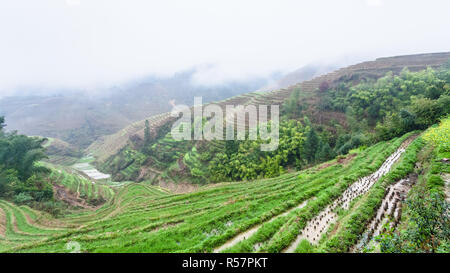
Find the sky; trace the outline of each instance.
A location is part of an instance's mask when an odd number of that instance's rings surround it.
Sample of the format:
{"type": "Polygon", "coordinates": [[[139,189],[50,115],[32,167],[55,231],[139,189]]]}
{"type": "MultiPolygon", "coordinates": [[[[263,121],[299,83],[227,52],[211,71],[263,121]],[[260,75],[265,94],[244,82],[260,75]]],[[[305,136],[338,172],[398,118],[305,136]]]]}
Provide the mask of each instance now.
{"type": "Polygon", "coordinates": [[[200,84],[218,84],[228,81],[269,75],[275,72],[288,72],[311,63],[353,62],[373,59],[377,57],[421,53],[450,51],[450,1],[380,0],[317,0],[313,1],[267,0],[179,0],[141,0],[0,0],[0,96],[25,87],[38,87],[42,90],[58,88],[77,88],[89,90],[125,82],[148,75],[169,76],[174,73],[196,67],[198,71],[193,80],[200,84]]]}

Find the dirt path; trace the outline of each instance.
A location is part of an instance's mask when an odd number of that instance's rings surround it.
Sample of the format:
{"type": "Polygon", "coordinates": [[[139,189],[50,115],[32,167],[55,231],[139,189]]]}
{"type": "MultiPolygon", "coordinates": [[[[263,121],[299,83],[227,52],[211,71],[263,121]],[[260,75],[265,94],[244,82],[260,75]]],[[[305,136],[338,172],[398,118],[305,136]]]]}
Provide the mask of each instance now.
{"type": "Polygon", "coordinates": [[[306,227],[301,231],[294,242],[282,252],[293,253],[296,249],[300,242],[304,239],[308,240],[311,244],[317,244],[323,233],[327,231],[330,226],[337,221],[337,216],[334,210],[339,207],[345,209],[349,209],[350,203],[356,198],[368,192],[371,187],[377,182],[379,178],[388,173],[393,164],[398,160],[408,145],[412,142],[413,138],[409,138],[401,144],[399,148],[391,155],[386,160],[379,169],[370,175],[360,179],[345,190],[344,193],[315,217],[307,223],[306,227]]]}
{"type": "Polygon", "coordinates": [[[304,202],[295,207],[292,208],[280,214],[273,217],[267,221],[262,224],[260,224],[244,232],[239,234],[225,243],[225,244],[215,249],[214,248],[214,253],[218,253],[233,246],[238,243],[244,240],[245,240],[257,232],[261,226],[265,223],[268,223],[274,220],[278,217],[284,216],[286,215],[293,210],[302,208],[306,205],[308,201],[304,201],[304,202]]]}
{"type": "Polygon", "coordinates": [[[415,181],[414,179],[406,178],[408,179],[403,179],[392,185],[387,188],[386,194],[375,216],[368,226],[368,227],[365,233],[363,233],[362,237],[359,241],[351,250],[351,252],[360,252],[364,247],[366,245],[371,242],[372,238],[374,238],[380,234],[383,230],[386,223],[391,220],[390,226],[393,227],[397,226],[401,218],[402,210],[402,201],[406,198],[408,193],[415,181]]]}

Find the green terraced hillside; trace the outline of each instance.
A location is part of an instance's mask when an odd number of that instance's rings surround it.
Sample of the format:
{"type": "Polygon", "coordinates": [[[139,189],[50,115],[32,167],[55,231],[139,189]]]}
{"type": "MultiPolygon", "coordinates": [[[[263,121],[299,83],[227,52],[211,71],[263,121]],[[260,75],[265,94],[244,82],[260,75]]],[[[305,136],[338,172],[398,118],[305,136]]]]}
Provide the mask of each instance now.
{"type": "MultiPolygon", "coordinates": [[[[415,156],[423,145],[423,140],[410,133],[400,138],[385,142],[381,142],[366,149],[351,151],[357,155],[343,165],[336,160],[299,172],[289,173],[276,178],[246,182],[223,183],[203,187],[194,193],[186,194],[173,194],[156,187],[133,183],[119,189],[109,202],[97,210],[77,212],[57,220],[42,216],[26,207],[18,207],[6,201],[0,202],[2,224],[1,251],[43,252],[67,252],[66,244],[70,241],[79,243],[83,252],[212,252],[218,250],[228,252],[281,252],[286,250],[295,240],[302,228],[326,207],[334,202],[346,189],[360,178],[375,172],[391,154],[397,151],[403,142],[402,154],[393,164],[392,168],[367,192],[353,202],[348,210],[340,211],[337,224],[346,223],[348,216],[364,207],[364,200],[374,195],[384,181],[395,182],[407,174],[405,168],[415,162],[415,156]],[[242,236],[237,240],[240,235],[250,231],[247,236],[242,236]]],[[[321,250],[333,247],[334,238],[346,231],[325,231],[318,246],[310,246],[321,250]]],[[[82,185],[78,182],[72,181],[65,173],[56,171],[54,175],[66,186],[74,191],[82,185]]],[[[356,242],[351,237],[340,250],[345,251],[356,242]]],[[[102,190],[84,188],[87,194],[102,190]]],[[[294,250],[303,251],[300,246],[294,250]]],[[[358,229],[362,233],[364,225],[358,229]]],[[[379,200],[383,195],[377,195],[379,200]]]]}

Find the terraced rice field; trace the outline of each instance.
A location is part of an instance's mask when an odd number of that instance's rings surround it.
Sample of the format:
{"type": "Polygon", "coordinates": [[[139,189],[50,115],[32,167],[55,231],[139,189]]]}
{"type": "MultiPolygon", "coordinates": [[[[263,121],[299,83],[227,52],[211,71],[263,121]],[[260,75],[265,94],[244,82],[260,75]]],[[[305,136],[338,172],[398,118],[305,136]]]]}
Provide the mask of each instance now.
{"type": "MultiPolygon", "coordinates": [[[[352,211],[358,208],[350,199],[342,199],[347,193],[360,189],[357,194],[350,194],[355,200],[360,200],[370,193],[370,186],[375,187],[379,178],[390,171],[403,159],[402,155],[409,147],[411,134],[386,142],[382,142],[361,151],[345,165],[339,164],[335,161],[328,162],[326,168],[316,167],[299,172],[285,174],[276,178],[245,182],[222,183],[203,187],[194,193],[184,194],[172,194],[157,187],[132,182],[120,188],[110,201],[97,210],[84,210],[58,220],[46,220],[47,225],[41,227],[35,222],[27,222],[25,217],[19,216],[20,212],[31,211],[4,202],[0,203],[0,222],[6,231],[0,242],[0,251],[43,252],[67,252],[66,244],[71,241],[79,243],[82,252],[281,252],[290,248],[296,251],[302,251],[303,241],[298,247],[296,240],[301,232],[323,212],[338,202],[342,210],[352,211]],[[366,177],[371,177],[369,185],[366,177]],[[362,189],[363,183],[367,187],[362,189]]],[[[319,241],[317,249],[324,243],[319,241]]],[[[338,216],[335,225],[341,220],[338,216]]]]}
{"type": "Polygon", "coordinates": [[[412,139],[407,139],[392,155],[391,154],[377,171],[367,176],[360,179],[347,188],[340,197],[336,199],[333,203],[328,206],[315,217],[307,223],[306,227],[301,231],[292,245],[287,248],[284,252],[294,252],[297,248],[301,240],[306,240],[313,244],[317,243],[321,237],[323,233],[327,231],[330,226],[337,221],[337,215],[335,212],[337,208],[348,210],[352,201],[356,198],[368,192],[373,185],[383,176],[388,173],[393,164],[398,161],[398,160],[405,150],[405,149],[412,139]]]}
{"type": "Polygon", "coordinates": [[[76,226],[62,222],[52,218],[48,215],[31,209],[25,206],[17,206],[11,203],[1,200],[0,201],[0,251],[4,251],[13,247],[34,241],[41,240],[45,240],[46,238],[67,232],[69,227],[70,229],[76,226]]]}
{"type": "Polygon", "coordinates": [[[410,189],[412,185],[410,179],[408,178],[399,181],[393,185],[388,187],[386,194],[383,200],[381,205],[378,209],[374,218],[369,224],[361,239],[358,242],[352,249],[352,252],[356,252],[363,251],[363,247],[369,244],[375,244],[372,239],[381,234],[386,224],[393,227],[399,223],[402,213],[402,201],[406,198],[407,194],[410,189]],[[394,220],[393,222],[389,222],[390,218],[394,220]]]}
{"type": "Polygon", "coordinates": [[[72,194],[75,198],[89,200],[101,198],[106,201],[112,199],[115,193],[112,187],[104,183],[92,181],[84,177],[75,171],[68,169],[53,169],[50,177],[56,190],[56,194],[72,194]],[[61,190],[68,191],[63,193],[61,190]],[[63,186],[64,188],[59,187],[63,186]]]}

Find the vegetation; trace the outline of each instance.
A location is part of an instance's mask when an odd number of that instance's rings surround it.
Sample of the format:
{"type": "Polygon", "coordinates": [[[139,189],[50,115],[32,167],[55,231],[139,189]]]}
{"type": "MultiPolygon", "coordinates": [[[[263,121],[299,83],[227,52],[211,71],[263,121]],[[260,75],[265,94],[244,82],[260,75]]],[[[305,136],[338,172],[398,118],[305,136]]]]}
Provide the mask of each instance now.
{"type": "Polygon", "coordinates": [[[420,138],[414,141],[407,149],[402,156],[399,161],[389,173],[374,184],[365,197],[363,198],[348,211],[341,214],[341,220],[333,235],[328,238],[319,251],[332,252],[345,252],[349,251],[351,247],[355,245],[360,236],[365,230],[367,224],[372,219],[380,206],[382,201],[386,194],[387,187],[405,177],[409,174],[413,172],[415,164],[417,159],[417,155],[424,145],[420,138]]]}
{"type": "Polygon", "coordinates": [[[281,251],[295,236],[296,225],[303,225],[326,205],[336,198],[349,185],[361,177],[375,170],[410,135],[406,135],[394,141],[382,142],[361,151],[354,151],[359,154],[346,165],[338,164],[336,160],[327,163],[326,167],[317,166],[300,172],[283,174],[279,177],[248,182],[225,183],[211,188],[207,186],[193,193],[178,195],[169,194],[156,187],[133,183],[121,188],[110,203],[106,203],[102,208],[90,213],[78,212],[61,219],[62,224],[83,223],[84,226],[58,235],[47,237],[45,242],[36,239],[34,243],[26,244],[17,244],[8,251],[43,252],[51,251],[66,252],[65,244],[70,240],[80,242],[83,251],[94,252],[198,252],[211,251],[242,232],[256,226],[261,225],[257,233],[233,247],[242,251],[256,251],[252,248],[257,242],[266,244],[260,251],[281,251]],[[309,200],[304,208],[291,210],[307,200],[309,200]]]}
{"type": "Polygon", "coordinates": [[[404,219],[404,225],[398,229],[388,228],[387,231],[379,236],[380,248],[380,252],[394,252],[398,253],[405,252],[444,252],[448,253],[450,250],[449,237],[450,239],[450,207],[448,202],[445,198],[445,185],[441,174],[450,173],[450,168],[447,164],[442,162],[442,158],[447,158],[450,154],[449,144],[450,136],[448,132],[450,123],[450,118],[443,119],[439,126],[434,126],[426,131],[423,135],[423,139],[431,146],[431,152],[423,162],[425,171],[419,175],[419,183],[406,201],[406,215],[404,219]]]}
{"type": "Polygon", "coordinates": [[[450,237],[450,219],[449,215],[450,205],[438,194],[434,193],[431,196],[427,195],[421,198],[412,198],[407,201],[409,220],[408,227],[401,232],[397,232],[393,229],[389,229],[386,233],[382,234],[378,239],[380,242],[380,248],[381,252],[392,253],[409,253],[432,252],[430,253],[441,252],[448,253],[450,250],[450,245],[448,240],[450,237]]]}
{"type": "Polygon", "coordinates": [[[345,113],[346,127],[337,122],[325,126],[311,121],[304,113],[311,106],[305,105],[305,95],[300,88],[294,88],[282,108],[279,148],[273,152],[260,151],[261,140],[210,141],[175,141],[168,132],[151,138],[148,119],[145,123],[143,147],[138,142],[127,146],[100,166],[103,171],[113,173],[115,180],[151,179],[155,184],[162,180],[169,180],[176,183],[187,180],[192,183],[205,184],[210,182],[251,180],[278,176],[290,169],[302,169],[331,159],[338,155],[345,155],[352,149],[362,146],[372,145],[378,141],[391,139],[415,130],[423,130],[435,123],[442,117],[448,114],[450,102],[450,70],[444,68],[440,70],[427,69],[417,72],[409,72],[406,68],[398,75],[389,72],[378,80],[359,78],[357,83],[353,78],[341,80],[338,85],[321,84],[316,92],[320,97],[319,111],[333,111],[345,113]],[[141,169],[151,165],[151,170],[142,176],[141,169]]]}
{"type": "MultiPolygon", "coordinates": [[[[113,180],[92,181],[73,167],[41,162],[45,157],[42,139],[4,132],[4,119],[0,118],[0,246],[0,252],[67,252],[66,244],[71,241],[79,242],[82,252],[344,252],[361,250],[379,252],[448,252],[450,232],[448,196],[449,150],[450,69],[410,72],[406,69],[397,75],[389,73],[380,78],[360,77],[343,77],[337,82],[322,81],[310,95],[297,86],[287,95],[282,107],[278,150],[268,152],[261,151],[262,140],[210,141],[177,141],[168,132],[171,125],[164,115],[148,119],[135,127],[143,129],[140,134],[128,128],[116,133],[130,141],[101,164],[102,171],[113,174],[113,180]],[[169,182],[184,184],[197,184],[194,192],[177,194],[157,185],[169,182]],[[382,214],[379,236],[372,235],[370,226],[387,200],[394,200],[394,207],[384,206],[390,213],[382,214]],[[322,113],[332,113],[341,120],[322,120],[321,114],[313,115],[315,109],[322,113]],[[318,220],[324,211],[333,216],[326,225],[320,227],[318,220]],[[393,187],[407,180],[404,192],[388,195],[393,187]],[[315,240],[303,235],[310,223],[314,224],[315,240]],[[368,187],[359,192],[352,187],[364,183],[368,187]]],[[[266,96],[253,94],[231,98],[236,101],[263,100],[266,96]]],[[[51,140],[48,147],[58,140],[51,140]]]]}
{"type": "Polygon", "coordinates": [[[44,167],[35,163],[46,157],[42,143],[46,140],[34,137],[30,137],[23,135],[19,135],[15,132],[7,133],[2,130],[5,126],[3,117],[0,117],[0,196],[4,198],[11,199],[20,204],[32,201],[46,201],[52,199],[53,193],[51,186],[43,178],[49,170],[44,167]]]}

